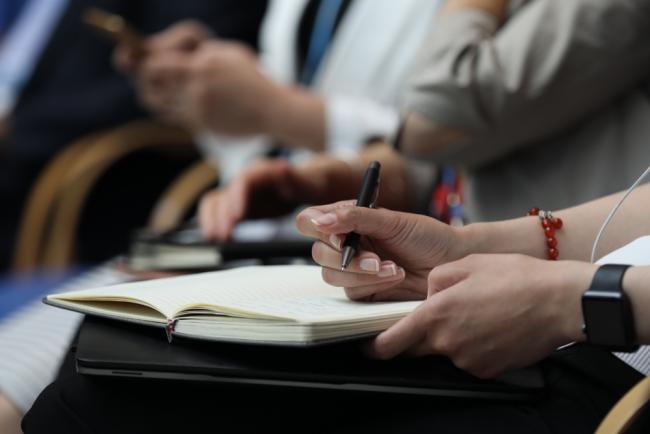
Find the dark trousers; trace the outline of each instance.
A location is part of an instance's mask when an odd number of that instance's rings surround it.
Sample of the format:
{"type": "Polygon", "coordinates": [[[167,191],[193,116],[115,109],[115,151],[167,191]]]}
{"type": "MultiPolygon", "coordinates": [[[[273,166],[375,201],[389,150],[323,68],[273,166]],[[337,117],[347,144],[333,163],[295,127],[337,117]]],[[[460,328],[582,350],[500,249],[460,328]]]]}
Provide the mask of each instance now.
{"type": "Polygon", "coordinates": [[[368,432],[377,433],[461,433],[484,432],[507,433],[591,433],[618,399],[643,376],[607,352],[584,346],[578,346],[554,355],[541,363],[547,384],[547,393],[537,401],[516,403],[480,400],[414,397],[355,392],[314,391],[254,386],[232,386],[137,379],[105,378],[79,375],[73,370],[74,348],[69,353],[57,380],[44,391],[22,421],[25,434],[48,433],[216,433],[299,432],[322,433],[368,432]]]}

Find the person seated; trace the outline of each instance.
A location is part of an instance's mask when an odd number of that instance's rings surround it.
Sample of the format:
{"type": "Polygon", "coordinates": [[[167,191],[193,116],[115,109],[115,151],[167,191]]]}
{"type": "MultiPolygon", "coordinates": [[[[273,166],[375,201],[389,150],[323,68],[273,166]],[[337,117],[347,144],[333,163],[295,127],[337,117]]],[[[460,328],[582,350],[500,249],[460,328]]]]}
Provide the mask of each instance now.
{"type": "MultiPolygon", "coordinates": [[[[335,34],[331,39],[337,48],[328,51],[322,62],[311,59],[309,64],[315,76],[309,80],[313,86],[329,96],[327,113],[336,113],[334,125],[327,126],[331,142],[358,143],[371,136],[382,135],[397,124],[395,102],[415,52],[424,38],[438,3],[423,0],[367,2],[344,0],[337,15],[335,34]],[[398,38],[408,41],[410,47],[395,57],[390,49],[398,38]],[[365,69],[356,68],[360,58],[365,60],[365,69]],[[350,112],[358,116],[355,120],[347,118],[350,112]],[[368,35],[363,41],[358,39],[361,34],[368,35]],[[369,53],[368,43],[376,48],[369,53]],[[390,68],[379,67],[388,63],[390,68]],[[382,37],[376,37],[379,29],[382,37]]],[[[208,27],[195,21],[183,21],[146,40],[146,56],[135,56],[123,47],[115,53],[114,63],[131,74],[145,106],[164,111],[158,113],[167,120],[174,120],[163,113],[167,107],[174,109],[177,98],[166,98],[173,89],[164,72],[179,67],[176,62],[180,56],[196,57],[191,71],[207,73],[222,66],[234,72],[208,84],[219,86],[228,82],[227,91],[235,90],[240,68],[255,79],[258,67],[248,47],[228,40],[236,37],[253,45],[257,31],[253,21],[260,18],[263,1],[251,2],[183,2],[173,7],[187,11],[186,16],[200,18],[208,27]],[[158,104],[151,104],[150,97],[160,97],[158,104]],[[218,43],[228,49],[212,51],[218,43]],[[198,48],[205,41],[210,42],[204,50],[198,48]],[[154,75],[163,74],[162,80],[150,76],[154,75]],[[221,62],[227,53],[227,62],[221,62]],[[200,7],[211,9],[201,12],[200,7]]],[[[305,1],[299,2],[273,1],[266,12],[262,35],[265,52],[262,62],[283,83],[296,82],[293,58],[302,58],[305,64],[310,39],[320,8],[334,2],[305,1]],[[297,50],[292,41],[285,39],[288,18],[294,24],[292,32],[301,43],[297,50]]],[[[65,347],[52,343],[46,328],[31,335],[31,350],[16,354],[7,354],[0,378],[0,389],[7,387],[2,375],[18,379],[15,383],[26,389],[20,398],[12,397],[20,410],[26,410],[41,389],[46,385],[43,381],[54,376],[65,347]],[[48,348],[52,353],[48,358],[41,355],[41,348],[48,348]],[[33,371],[38,371],[38,381],[31,381],[33,371]]],[[[109,9],[120,14],[146,34],[166,28],[167,24],[157,21],[158,15],[173,15],[172,10],[163,9],[153,17],[141,12],[149,3],[127,8],[126,4],[109,9]]],[[[106,49],[98,50],[95,44],[101,44],[95,35],[90,35],[82,41],[94,58],[101,59],[103,68],[110,69],[107,43],[100,46],[106,49]]],[[[109,70],[104,74],[119,81],[119,88],[129,95],[131,104],[136,105],[127,79],[109,70]]],[[[41,310],[35,309],[33,313],[19,317],[15,329],[30,328],[36,315],[42,320],[41,310]]],[[[128,113],[98,97],[94,101],[114,117],[128,113]]],[[[80,31],[87,31],[78,21],[81,11],[77,5],[70,21],[80,31]]],[[[302,95],[301,99],[310,99],[308,92],[277,84],[276,88],[302,95]]],[[[77,321],[69,321],[67,329],[60,327],[65,336],[73,336],[77,321]]],[[[85,124],[68,113],[71,125],[80,127],[85,124]]],[[[115,227],[114,212],[105,212],[112,222],[104,227],[115,227]]],[[[83,83],[81,70],[75,74],[78,83],[83,83]]],[[[111,238],[124,238],[129,234],[120,232],[111,238]]],[[[118,98],[116,90],[105,94],[118,98]]],[[[158,10],[158,3],[148,9],[158,10]]],[[[78,34],[70,30],[68,36],[78,34]]],[[[70,54],[76,59],[84,57],[70,54]]]]}
{"type": "Polygon", "coordinates": [[[148,108],[166,120],[186,126],[195,131],[206,148],[221,156],[222,179],[229,180],[251,160],[239,155],[251,151],[243,145],[253,142],[260,144],[253,156],[258,156],[275,147],[329,152],[341,156],[352,156],[372,139],[393,134],[398,126],[398,98],[404,90],[407,76],[414,63],[417,50],[425,39],[439,1],[412,0],[397,3],[387,0],[372,3],[348,0],[332,1],[311,0],[294,2],[272,1],[262,28],[259,58],[248,47],[222,39],[171,28],[152,39],[147,55],[141,59],[126,46],[119,47],[115,57],[119,69],[134,77],[139,97],[148,108]],[[397,43],[400,50],[392,50],[397,43]]]}
{"type": "MultiPolygon", "coordinates": [[[[541,362],[547,386],[546,393],[536,401],[521,403],[424,398],[416,401],[383,394],[364,395],[269,388],[254,390],[224,386],[202,387],[185,383],[159,383],[146,386],[129,380],[108,382],[74,373],[72,352],[58,380],[44,391],[22,422],[25,434],[75,432],[82,427],[98,433],[117,428],[122,432],[138,432],[144,425],[153,430],[160,426],[205,430],[217,417],[222,431],[298,430],[321,414],[326,402],[337,402],[337,418],[314,428],[319,432],[424,432],[591,432],[626,390],[650,372],[650,346],[643,346],[634,357],[610,353],[588,325],[595,321],[610,321],[613,329],[632,327],[620,342],[610,342],[611,348],[633,350],[636,344],[650,344],[650,321],[645,313],[650,307],[650,255],[646,248],[633,261],[641,265],[605,268],[589,262],[593,242],[608,213],[621,199],[622,193],[553,213],[533,208],[526,217],[498,222],[477,223],[457,228],[426,216],[383,209],[356,207],[354,200],[306,208],[297,217],[296,224],[302,233],[314,238],[313,259],[322,266],[323,280],[344,289],[349,298],[363,303],[388,300],[424,300],[415,310],[370,341],[369,354],[386,360],[405,352],[414,356],[433,354],[448,356],[456,366],[480,378],[489,379],[505,371],[541,362]],[[582,296],[602,270],[618,273],[609,283],[619,282],[631,305],[623,317],[589,317],[594,311],[583,311],[582,296]],[[362,235],[361,248],[346,270],[340,270],[343,238],[352,231],[362,235]],[[174,402],[174,411],[164,418],[156,417],[169,396],[184,396],[174,402]],[[123,420],[105,426],[106,417],[119,412],[123,420]],[[374,409],[372,414],[357,411],[360,400],[374,409]],[[124,395],[132,396],[139,406],[124,405],[124,395]],[[570,343],[586,343],[560,351],[555,350],[570,343]],[[560,249],[564,260],[556,261],[560,249]],[[246,418],[252,412],[259,417],[246,418]]],[[[646,184],[629,197],[595,251],[599,256],[650,233],[645,203],[650,199],[650,185],[646,184]]]]}
{"type": "MultiPolygon", "coordinates": [[[[207,1],[195,0],[172,2],[145,1],[134,3],[127,0],[116,0],[76,2],[62,0],[3,0],[0,10],[0,129],[5,131],[0,135],[0,198],[4,211],[0,217],[0,272],[7,271],[14,247],[17,229],[27,196],[40,171],[66,145],[84,135],[150,116],[139,104],[128,80],[114,70],[110,62],[112,46],[81,20],[87,7],[97,6],[121,15],[143,34],[150,34],[185,18],[200,17],[208,28],[228,38],[234,38],[255,46],[260,21],[266,5],[266,0],[252,0],[245,7],[232,0],[207,1]],[[11,11],[11,21],[3,19],[4,14],[11,11]]],[[[183,166],[180,162],[160,158],[159,164],[140,182],[134,184],[131,179],[133,160],[112,175],[113,186],[96,192],[86,210],[89,217],[81,228],[80,260],[89,263],[104,260],[122,250],[127,243],[129,228],[145,223],[153,199],[183,166]],[[115,192],[121,197],[120,206],[128,201],[130,214],[115,213],[115,192]]]]}
{"type": "MultiPolygon", "coordinates": [[[[645,119],[650,118],[650,58],[647,5],[643,1],[618,2],[609,0],[561,2],[535,0],[522,3],[505,0],[449,0],[444,3],[423,46],[403,104],[405,122],[396,154],[386,150],[381,163],[397,160],[400,155],[451,166],[463,172],[464,186],[462,209],[466,222],[513,218],[524,206],[524,198],[559,209],[622,189],[650,158],[650,149],[646,144],[650,131],[645,119]],[[610,37],[611,30],[625,25],[625,37],[610,37]],[[622,18],[613,25],[608,18],[613,16],[622,18]]],[[[349,157],[344,161],[356,171],[353,176],[341,161],[295,168],[289,173],[308,171],[313,178],[347,177],[349,184],[344,188],[320,189],[306,198],[299,194],[309,184],[304,177],[290,176],[286,182],[278,182],[276,165],[270,164],[242,173],[231,185],[206,195],[201,203],[201,222],[208,238],[227,239],[235,223],[270,207],[260,201],[249,198],[257,191],[287,191],[288,182],[297,193],[291,203],[321,203],[353,197],[366,165],[349,157]],[[228,211],[227,201],[246,204],[228,211]]],[[[405,171],[390,178],[408,181],[405,189],[383,190],[381,199],[391,202],[395,190],[397,199],[407,191],[412,198],[410,211],[430,213],[433,183],[408,163],[391,163],[405,171]]]]}
{"type": "MultiPolygon", "coordinates": [[[[29,190],[44,165],[69,142],[86,134],[149,116],[138,103],[130,83],[122,75],[115,72],[110,60],[113,46],[81,21],[86,7],[97,6],[121,15],[142,33],[149,34],[189,17],[200,17],[207,27],[229,38],[236,38],[255,47],[260,20],[267,1],[254,0],[242,5],[238,1],[222,0],[215,1],[193,0],[178,2],[111,0],[95,1],[3,0],[0,9],[0,199],[3,211],[0,217],[0,273],[7,271],[22,210],[29,190]]],[[[19,309],[9,318],[1,318],[3,344],[0,351],[0,433],[18,432],[20,418],[31,405],[39,392],[54,376],[76,324],[75,320],[51,323],[50,317],[37,307],[39,300],[19,309]],[[23,322],[17,329],[26,330],[26,334],[11,334],[14,322],[23,322]],[[62,327],[63,345],[51,336],[62,327]]],[[[116,182],[109,191],[92,194],[90,222],[81,228],[84,242],[78,259],[89,262],[98,261],[123,250],[129,235],[127,228],[143,223],[150,208],[145,194],[156,194],[182,166],[179,161],[167,161],[167,164],[147,173],[147,178],[133,184],[133,170],[120,170],[111,177],[116,182]],[[115,202],[119,199],[120,209],[116,212],[115,202]],[[132,204],[125,213],[126,202],[132,204]],[[118,184],[129,188],[116,188],[118,184]]]]}
{"type": "MultiPolygon", "coordinates": [[[[513,44],[519,40],[517,35],[512,36],[512,33],[504,31],[509,28],[510,28],[512,23],[519,19],[524,19],[519,17],[534,16],[538,19],[550,16],[563,16],[563,14],[558,12],[559,8],[565,7],[562,3],[556,3],[539,1],[535,3],[541,5],[533,8],[529,5],[524,6],[524,8],[503,25],[500,28],[497,24],[487,32],[480,31],[478,36],[476,33],[469,32],[467,34],[473,38],[470,45],[475,44],[478,37],[479,36],[492,35],[503,35],[503,38],[493,38],[501,41],[509,41],[513,44]],[[534,13],[530,11],[538,11],[534,13]],[[540,13],[541,10],[545,13],[540,13]]],[[[616,2],[598,2],[593,4],[595,14],[587,14],[591,17],[597,17],[610,16],[613,14],[617,16],[620,14],[626,15],[624,14],[630,13],[630,18],[631,22],[638,23],[638,20],[642,19],[643,14],[637,14],[635,7],[625,8],[616,2]],[[620,11],[617,10],[618,6],[622,8],[620,11]]],[[[250,212],[256,212],[258,203],[253,203],[249,202],[249,193],[262,191],[263,188],[270,185],[273,189],[284,184],[278,180],[284,177],[277,177],[269,176],[268,179],[270,179],[274,182],[270,184],[263,182],[258,183],[253,190],[247,188],[250,184],[245,183],[240,185],[239,190],[240,194],[236,194],[237,196],[246,199],[241,201],[244,205],[239,208],[244,210],[242,216],[238,217],[234,217],[234,219],[241,218],[250,212]]],[[[501,18],[499,14],[493,15],[494,21],[490,17],[491,13],[487,10],[482,10],[479,6],[477,2],[466,2],[465,6],[462,5],[463,2],[449,2],[448,4],[455,3],[458,7],[455,13],[452,9],[447,9],[443,19],[454,17],[456,13],[461,14],[464,16],[485,16],[489,19],[491,23],[501,23],[501,18]],[[467,9],[470,5],[472,9],[479,9],[477,13],[467,9]]],[[[575,25],[579,28],[572,35],[577,38],[570,39],[573,43],[565,45],[568,47],[572,47],[581,40],[576,36],[583,34],[587,34],[595,23],[588,20],[577,20],[576,18],[575,25]]],[[[554,32],[554,28],[559,25],[555,19],[545,19],[543,24],[549,28],[543,28],[543,33],[541,33],[544,37],[535,38],[534,36],[530,36],[531,41],[539,40],[539,43],[546,40],[551,36],[548,35],[564,34],[560,32],[554,32]]],[[[549,196],[549,201],[539,201],[541,202],[548,203],[553,199],[550,195],[557,195],[557,190],[541,189],[535,193],[549,196]]],[[[340,162],[336,163],[339,168],[347,169],[351,168],[357,171],[358,175],[358,168],[361,167],[363,171],[363,165],[358,163],[354,163],[348,167],[340,162]]],[[[636,47],[636,43],[637,39],[631,38],[623,42],[624,45],[628,43],[630,44],[630,50],[620,50],[621,53],[626,52],[634,52],[633,47],[636,47]]],[[[405,170],[403,173],[406,174],[399,178],[394,178],[401,180],[396,182],[391,188],[394,188],[398,191],[405,191],[399,189],[399,182],[408,179],[405,177],[412,174],[405,170]]],[[[589,9],[587,2],[578,2],[578,6],[580,7],[582,12],[570,16],[581,16],[585,10],[589,9]]],[[[505,191],[501,200],[504,201],[515,202],[518,198],[514,198],[505,191]]],[[[407,125],[405,132],[406,133],[404,140],[409,139],[406,143],[411,143],[408,132],[412,129],[413,125],[407,125]]],[[[274,171],[281,170],[279,171],[286,170],[286,167],[280,166],[270,166],[274,171]]],[[[219,225],[222,219],[212,219],[211,225],[219,225]]],[[[512,63],[508,62],[507,64],[501,65],[494,65],[496,69],[492,69],[492,73],[499,69],[496,66],[506,67],[512,63]]],[[[456,41],[451,41],[447,38],[442,41],[449,45],[453,45],[456,41]]],[[[600,180],[604,183],[612,181],[613,177],[607,177],[600,180]]],[[[212,231],[219,232],[223,230],[214,228],[205,230],[209,232],[212,231]]],[[[457,134],[449,134],[442,136],[449,138],[449,137],[453,138],[457,136],[457,134]]],[[[315,178],[319,178],[318,174],[322,172],[313,171],[312,174],[315,178]]],[[[263,174],[261,171],[256,179],[264,178],[263,174]]],[[[601,58],[598,56],[599,62],[603,62],[607,60],[606,58],[601,58]]],[[[535,67],[530,67],[525,71],[535,71],[535,67]]],[[[323,199],[324,201],[336,199],[331,196],[327,199],[323,199]]],[[[441,99],[444,96],[443,89],[440,90],[441,99]]],[[[637,60],[641,63],[643,63],[642,57],[638,57],[637,60]]],[[[459,34],[465,34],[464,29],[460,29],[459,34]]],[[[211,195],[211,197],[225,197],[222,195],[211,195]]],[[[478,43],[479,48],[488,44],[478,43]]],[[[577,122],[573,127],[579,127],[581,123],[577,122]]],[[[437,53],[445,53],[445,50],[440,49],[437,53]]],[[[525,27],[523,24],[515,27],[520,28],[525,27]]],[[[458,85],[463,84],[461,79],[457,84],[458,85]]],[[[411,149],[410,145],[405,147],[407,150],[411,149]]],[[[500,2],[500,4],[505,5],[508,3],[506,2],[500,2]]],[[[413,190],[410,188],[406,188],[407,192],[413,190]]],[[[452,53],[458,53],[452,50],[447,52],[452,53]]],[[[435,43],[435,38],[433,38],[431,43],[435,43]]],[[[236,191],[233,186],[230,191],[236,191]]],[[[427,143],[426,137],[422,142],[427,143]]],[[[351,197],[349,193],[344,197],[351,197]]],[[[465,52],[462,50],[458,50],[459,53],[465,52]]],[[[498,77],[498,74],[492,74],[493,76],[498,77]]],[[[300,179],[291,177],[291,180],[300,179]]],[[[329,172],[332,173],[344,173],[342,172],[329,172]]],[[[625,94],[625,92],[621,91],[621,95],[625,94]]],[[[326,192],[324,188],[320,192],[326,192]]],[[[489,2],[482,2],[483,4],[487,4],[489,2]]],[[[474,75],[470,73],[469,76],[471,77],[474,75]]],[[[487,42],[491,42],[489,37],[487,42]]],[[[570,51],[567,51],[567,55],[569,55],[570,51]]],[[[552,168],[552,164],[547,166],[552,168]]],[[[470,67],[473,63],[469,62],[470,67]]],[[[226,226],[231,225],[229,222],[226,226]]],[[[630,85],[630,89],[634,88],[630,85]]],[[[251,177],[248,179],[252,179],[255,177],[251,177]]],[[[422,197],[426,197],[425,193],[422,197]]],[[[381,195],[386,199],[385,195],[381,195]]],[[[224,233],[228,233],[227,229],[224,233]]],[[[600,189],[601,184],[598,184],[600,189]]],[[[295,189],[300,190],[300,187],[295,189]]],[[[454,112],[449,111],[450,114],[454,112]]],[[[473,23],[470,27],[474,26],[473,23]]],[[[498,2],[492,2],[495,4],[498,2]]],[[[527,22],[526,20],[521,22],[527,22]]],[[[634,160],[634,157],[630,158],[634,160]]],[[[236,183],[232,184],[236,186],[236,183]]],[[[346,187],[350,187],[348,184],[346,187]]],[[[356,188],[354,188],[354,189],[356,193],[356,188]]],[[[281,191],[280,189],[275,191],[281,191]]],[[[207,208],[211,208],[208,205],[207,208]]],[[[531,2],[532,4],[536,2],[531,2]]],[[[634,28],[636,28],[635,24],[634,28]]],[[[567,192],[563,192],[563,194],[567,192]]]]}

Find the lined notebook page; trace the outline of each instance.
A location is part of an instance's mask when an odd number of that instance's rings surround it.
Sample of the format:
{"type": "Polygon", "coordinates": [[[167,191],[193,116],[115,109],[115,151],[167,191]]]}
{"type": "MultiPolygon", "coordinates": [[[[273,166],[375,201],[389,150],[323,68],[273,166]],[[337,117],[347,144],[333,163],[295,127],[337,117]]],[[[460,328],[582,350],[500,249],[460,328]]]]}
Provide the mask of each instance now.
{"type": "Polygon", "coordinates": [[[353,321],[395,315],[412,311],[421,302],[389,302],[365,303],[350,301],[345,295],[342,289],[333,287],[322,281],[320,267],[312,266],[257,266],[221,271],[132,283],[50,296],[51,299],[74,301],[92,300],[115,301],[128,299],[140,301],[153,307],[169,318],[173,318],[186,309],[199,307],[210,308],[227,314],[250,317],[288,319],[307,323],[353,321]]]}

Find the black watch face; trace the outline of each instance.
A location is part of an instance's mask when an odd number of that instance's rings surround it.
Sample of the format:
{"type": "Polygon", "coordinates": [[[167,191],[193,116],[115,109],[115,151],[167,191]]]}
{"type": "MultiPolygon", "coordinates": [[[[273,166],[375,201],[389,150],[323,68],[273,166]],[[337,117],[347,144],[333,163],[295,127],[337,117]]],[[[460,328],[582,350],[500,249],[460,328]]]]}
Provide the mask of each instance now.
{"type": "Polygon", "coordinates": [[[623,314],[618,303],[613,303],[611,298],[592,298],[583,304],[584,313],[587,320],[587,333],[590,341],[596,344],[603,345],[620,345],[625,342],[626,332],[624,325],[624,321],[623,314]]]}

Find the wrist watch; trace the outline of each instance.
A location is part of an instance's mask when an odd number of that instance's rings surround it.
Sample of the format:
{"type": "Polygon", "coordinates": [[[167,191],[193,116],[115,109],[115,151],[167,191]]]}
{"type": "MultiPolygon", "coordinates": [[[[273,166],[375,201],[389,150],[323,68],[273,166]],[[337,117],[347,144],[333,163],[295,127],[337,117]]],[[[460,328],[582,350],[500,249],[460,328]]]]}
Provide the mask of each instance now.
{"type": "Polygon", "coordinates": [[[595,274],[590,287],[582,296],[582,305],[584,321],[583,331],[586,335],[588,343],[602,347],[612,351],[621,352],[633,352],[637,350],[634,322],[630,301],[622,287],[623,276],[630,265],[608,264],[599,267],[595,274]]]}

